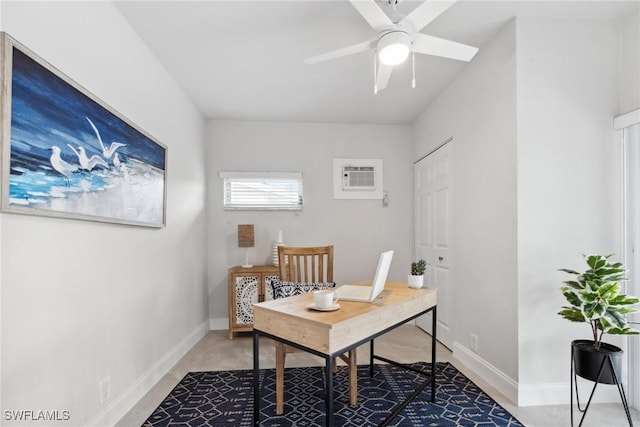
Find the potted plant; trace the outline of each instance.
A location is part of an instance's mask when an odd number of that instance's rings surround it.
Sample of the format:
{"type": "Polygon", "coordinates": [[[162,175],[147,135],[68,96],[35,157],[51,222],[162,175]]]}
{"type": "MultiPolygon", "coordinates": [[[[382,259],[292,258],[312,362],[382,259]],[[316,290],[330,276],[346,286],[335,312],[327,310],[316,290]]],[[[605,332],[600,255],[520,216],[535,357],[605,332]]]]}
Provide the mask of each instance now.
{"type": "Polygon", "coordinates": [[[426,260],[422,259],[411,263],[411,273],[408,277],[408,281],[409,287],[414,288],[422,288],[424,281],[424,274],[426,266],[426,260]]]}
{"type": "Polygon", "coordinates": [[[582,273],[568,269],[559,270],[576,276],[574,280],[566,280],[561,290],[568,303],[557,314],[572,322],[585,322],[591,327],[592,340],[573,340],[572,345],[572,353],[577,375],[590,380],[606,384],[615,384],[620,382],[622,352],[620,348],[602,341],[604,334],[619,335],[638,335],[640,332],[631,328],[625,316],[639,310],[631,306],[640,302],[637,297],[620,294],[620,281],[625,280],[626,271],[621,262],[612,262],[608,259],[613,255],[590,255],[585,257],[588,269],[582,273]],[[605,364],[598,378],[598,374],[606,356],[610,356],[611,364],[605,364]],[[611,369],[615,369],[615,378],[611,369]]]}

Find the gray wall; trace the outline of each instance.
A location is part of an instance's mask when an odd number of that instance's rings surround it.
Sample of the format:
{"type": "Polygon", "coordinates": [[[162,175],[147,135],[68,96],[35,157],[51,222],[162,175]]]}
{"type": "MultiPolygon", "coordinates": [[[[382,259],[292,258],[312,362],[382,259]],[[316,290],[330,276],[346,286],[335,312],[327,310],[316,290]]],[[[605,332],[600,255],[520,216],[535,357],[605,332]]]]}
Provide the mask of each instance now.
{"type": "MultiPolygon", "coordinates": [[[[519,382],[521,389],[518,401],[523,404],[569,401],[569,388],[557,390],[557,384],[568,382],[567,372],[550,370],[547,366],[564,366],[570,358],[570,343],[572,339],[590,339],[591,334],[589,326],[571,323],[556,314],[565,301],[558,289],[567,275],[556,270],[560,268],[584,269],[585,264],[581,254],[615,254],[622,261],[622,180],[620,143],[613,129],[613,118],[619,114],[619,92],[628,89],[618,83],[618,54],[621,40],[620,26],[598,21],[569,21],[531,19],[518,21],[518,272],[519,382]]],[[[607,337],[608,343],[621,344],[615,337],[607,337]]]]}
{"type": "Polygon", "coordinates": [[[283,231],[285,244],[307,246],[334,244],[334,277],[339,283],[372,278],[381,251],[395,249],[389,279],[406,281],[412,254],[412,199],[411,126],[385,126],[229,121],[209,121],[207,127],[208,202],[209,288],[209,304],[212,329],[227,329],[227,271],[229,267],[241,264],[244,259],[244,250],[237,248],[237,224],[250,223],[255,224],[256,246],[250,253],[250,263],[257,264],[271,264],[271,249],[279,230],[283,231]],[[304,179],[304,210],[300,212],[275,212],[223,211],[222,181],[218,174],[222,170],[274,171],[302,171],[304,179]],[[383,158],[384,188],[389,194],[389,207],[383,207],[380,200],[337,200],[333,198],[333,158],[383,158]]]}
{"type": "Polygon", "coordinates": [[[110,2],[3,2],[0,27],[150,134],[168,146],[167,226],[163,230],[89,222],[7,214],[0,214],[1,370],[1,403],[4,426],[16,424],[4,419],[4,410],[69,410],[71,420],[64,425],[112,425],[208,330],[204,197],[205,177],[203,147],[203,120],[198,112],[110,2]],[[111,376],[111,399],[100,406],[99,381],[111,376]]]}
{"type": "MultiPolygon", "coordinates": [[[[556,314],[563,302],[559,288],[564,277],[557,268],[583,268],[582,253],[616,253],[621,256],[621,156],[619,140],[612,127],[614,116],[639,106],[637,78],[640,73],[637,49],[638,21],[604,22],[597,20],[519,19],[510,22],[421,116],[415,123],[414,153],[424,153],[448,137],[454,136],[454,219],[454,315],[454,354],[520,405],[558,404],[569,400],[568,378],[564,370],[550,370],[548,366],[563,366],[568,361],[571,339],[590,337],[588,326],[568,323],[556,314]],[[470,351],[469,334],[478,334],[478,352],[470,351]]],[[[604,401],[615,395],[599,395],[604,401]]],[[[622,341],[610,338],[617,345],[622,341]]]]}
{"type": "Polygon", "coordinates": [[[628,16],[620,25],[620,44],[618,52],[619,58],[618,68],[619,88],[619,105],[618,112],[625,113],[640,108],[640,19],[640,3],[636,4],[637,12],[628,16]]]}
{"type": "MultiPolygon", "coordinates": [[[[453,264],[451,282],[453,292],[451,300],[454,346],[454,354],[471,362],[475,360],[490,364],[510,378],[517,378],[518,364],[516,230],[516,101],[515,24],[512,22],[484,47],[458,77],[415,122],[415,154],[428,152],[448,137],[453,137],[452,233],[453,249],[450,258],[453,264]],[[471,352],[471,334],[478,335],[478,353],[471,352]]],[[[503,387],[502,391],[509,396],[516,392],[513,388],[503,387]]]]}

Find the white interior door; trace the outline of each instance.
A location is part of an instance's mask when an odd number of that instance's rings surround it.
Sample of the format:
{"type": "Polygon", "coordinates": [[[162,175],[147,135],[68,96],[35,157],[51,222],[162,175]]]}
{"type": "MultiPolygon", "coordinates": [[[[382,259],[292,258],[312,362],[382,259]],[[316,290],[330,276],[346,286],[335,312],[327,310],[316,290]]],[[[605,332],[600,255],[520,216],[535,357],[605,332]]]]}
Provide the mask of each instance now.
{"type": "MultiPolygon", "coordinates": [[[[415,164],[414,170],[415,178],[415,248],[414,252],[416,260],[425,258],[427,265],[425,276],[425,286],[437,289],[437,339],[444,345],[448,347],[452,346],[451,309],[450,302],[452,297],[451,280],[451,214],[452,146],[453,142],[449,142],[415,164]]],[[[431,313],[417,319],[416,324],[427,332],[431,332],[432,320],[431,313]]]]}

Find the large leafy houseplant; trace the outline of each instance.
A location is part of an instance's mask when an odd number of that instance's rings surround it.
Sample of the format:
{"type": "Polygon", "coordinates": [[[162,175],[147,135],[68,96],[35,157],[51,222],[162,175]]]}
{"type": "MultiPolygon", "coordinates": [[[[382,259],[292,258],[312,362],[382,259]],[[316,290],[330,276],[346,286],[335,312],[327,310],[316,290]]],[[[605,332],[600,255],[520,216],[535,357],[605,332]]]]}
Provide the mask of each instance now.
{"type": "Polygon", "coordinates": [[[562,307],[558,314],[569,321],[589,323],[593,337],[593,344],[595,351],[599,351],[602,344],[602,338],[605,334],[618,335],[638,335],[640,332],[630,327],[626,315],[640,311],[632,306],[639,303],[640,299],[636,297],[620,294],[620,281],[625,280],[626,271],[621,262],[612,262],[608,259],[613,255],[590,255],[585,257],[588,269],[582,273],[569,269],[561,269],[559,270],[577,276],[574,280],[564,281],[561,290],[569,305],[562,307]]]}

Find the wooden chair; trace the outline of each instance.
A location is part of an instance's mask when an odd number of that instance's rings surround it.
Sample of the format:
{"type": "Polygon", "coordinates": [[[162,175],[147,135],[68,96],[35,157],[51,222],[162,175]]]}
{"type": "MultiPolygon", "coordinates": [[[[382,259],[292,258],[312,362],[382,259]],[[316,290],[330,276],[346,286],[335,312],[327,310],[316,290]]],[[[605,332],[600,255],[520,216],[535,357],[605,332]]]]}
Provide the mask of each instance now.
{"type": "MultiPolygon", "coordinates": [[[[292,247],[278,246],[278,252],[280,275],[280,280],[284,282],[307,283],[320,283],[333,282],[333,246],[313,247],[292,247]]],[[[284,411],[284,369],[286,354],[299,351],[298,349],[276,341],[276,414],[281,415],[284,411]]],[[[356,349],[352,349],[348,353],[338,356],[348,365],[349,377],[349,405],[357,405],[357,370],[356,349]]],[[[336,358],[332,369],[336,370],[336,358]]]]}

